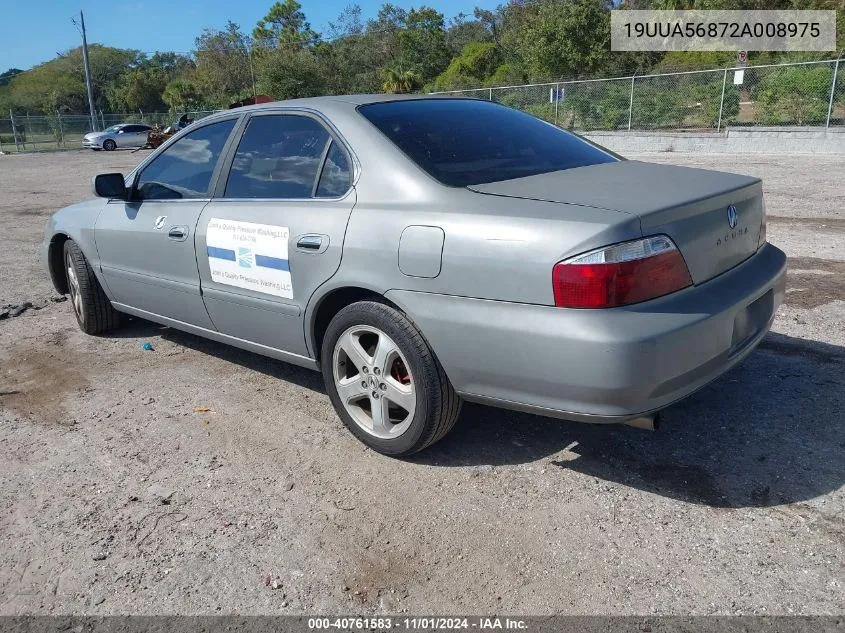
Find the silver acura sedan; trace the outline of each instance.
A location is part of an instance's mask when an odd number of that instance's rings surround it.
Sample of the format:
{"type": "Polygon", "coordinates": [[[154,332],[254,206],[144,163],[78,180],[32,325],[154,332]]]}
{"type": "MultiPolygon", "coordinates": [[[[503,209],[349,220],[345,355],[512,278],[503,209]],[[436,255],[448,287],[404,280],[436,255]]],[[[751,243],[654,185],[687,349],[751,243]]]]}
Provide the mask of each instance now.
{"type": "Polygon", "coordinates": [[[142,147],[147,144],[148,132],[153,128],[145,124],[120,124],[108,128],[104,131],[87,133],[83,138],[83,147],[95,150],[103,149],[107,151],[112,151],[118,148],[133,148],[142,147]]]}
{"type": "Polygon", "coordinates": [[[443,437],[455,424],[463,400],[587,422],[652,426],[657,412],[707,384],[747,356],[766,333],[784,294],[785,255],[767,242],[761,181],[746,176],[627,160],[522,112],[480,100],[378,96],[308,98],[244,108],[211,116],[180,132],[128,174],[100,174],[93,182],[98,198],[57,211],[47,226],[42,255],[57,291],[69,294],[80,328],[93,335],[116,328],[126,313],[322,372],[337,414],[353,434],[379,452],[399,456],[421,450],[443,437]]]}

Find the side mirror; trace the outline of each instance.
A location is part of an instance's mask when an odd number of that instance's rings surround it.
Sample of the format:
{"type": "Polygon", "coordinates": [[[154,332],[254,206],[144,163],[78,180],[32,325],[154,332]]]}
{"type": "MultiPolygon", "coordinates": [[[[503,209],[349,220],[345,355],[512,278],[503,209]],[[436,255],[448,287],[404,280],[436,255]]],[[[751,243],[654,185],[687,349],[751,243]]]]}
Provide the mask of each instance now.
{"type": "Polygon", "coordinates": [[[95,176],[93,180],[93,189],[96,196],[105,198],[126,200],[128,197],[128,191],[125,185],[124,176],[119,173],[107,173],[95,176]]]}

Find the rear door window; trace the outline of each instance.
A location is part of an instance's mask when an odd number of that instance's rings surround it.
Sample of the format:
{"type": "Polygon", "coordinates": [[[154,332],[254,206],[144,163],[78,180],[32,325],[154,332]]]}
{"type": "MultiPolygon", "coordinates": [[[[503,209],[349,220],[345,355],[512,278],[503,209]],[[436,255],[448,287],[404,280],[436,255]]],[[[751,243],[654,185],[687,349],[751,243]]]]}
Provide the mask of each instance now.
{"type": "Polygon", "coordinates": [[[343,160],[331,151],[330,145],[334,145],[331,135],[320,123],[311,117],[292,114],[254,116],[250,121],[238,146],[228,178],[224,194],[226,198],[302,199],[318,196],[332,197],[342,186],[345,193],[348,183],[343,188],[342,175],[336,175],[349,167],[342,150],[343,160]]]}
{"type": "Polygon", "coordinates": [[[494,103],[479,100],[431,98],[384,102],[361,106],[358,111],[383,133],[418,165],[443,184],[462,187],[617,161],[617,157],[570,133],[522,112],[494,103]]]}

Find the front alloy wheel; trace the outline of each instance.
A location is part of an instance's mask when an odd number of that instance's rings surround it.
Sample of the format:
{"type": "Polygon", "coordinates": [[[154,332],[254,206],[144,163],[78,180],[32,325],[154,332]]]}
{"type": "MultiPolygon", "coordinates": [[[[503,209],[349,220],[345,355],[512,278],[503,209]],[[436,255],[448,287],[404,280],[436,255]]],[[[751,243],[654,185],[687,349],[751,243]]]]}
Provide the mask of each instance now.
{"type": "Polygon", "coordinates": [[[73,308],[81,329],[85,330],[85,312],[83,308],[82,299],[79,282],[70,248],[65,253],[65,262],[68,286],[71,302],[73,308]]]}
{"type": "Polygon", "coordinates": [[[120,319],[120,315],[111,305],[83,252],[73,240],[68,239],[63,244],[63,259],[68,291],[73,310],[80,328],[87,334],[100,334],[118,326],[120,319]]]}

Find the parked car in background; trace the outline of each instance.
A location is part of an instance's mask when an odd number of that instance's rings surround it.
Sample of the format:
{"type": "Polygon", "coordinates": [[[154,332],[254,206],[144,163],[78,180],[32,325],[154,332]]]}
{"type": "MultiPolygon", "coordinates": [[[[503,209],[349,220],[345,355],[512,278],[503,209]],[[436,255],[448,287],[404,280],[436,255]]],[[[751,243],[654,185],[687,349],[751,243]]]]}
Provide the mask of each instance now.
{"type": "Polygon", "coordinates": [[[121,124],[110,127],[104,131],[87,133],[83,138],[83,147],[97,151],[101,149],[108,151],[112,151],[118,148],[134,148],[146,145],[148,132],[152,129],[150,125],[129,123],[130,124],[121,124]]]}
{"type": "MultiPolygon", "coordinates": [[[[567,419],[653,428],[656,412],[700,389],[745,358],[764,337],[784,296],[786,256],[766,241],[765,208],[761,180],[741,175],[627,160],[527,114],[484,100],[375,95],[314,98],[240,108],[213,115],[182,130],[128,174],[100,174],[93,183],[99,198],[57,211],[47,226],[42,256],[58,293],[69,294],[80,328],[93,335],[115,328],[126,313],[322,372],[329,397],[345,425],[361,440],[382,454],[407,455],[432,444],[450,431],[463,399],[567,419]]],[[[738,400],[735,415],[742,416],[748,404],[738,400]]]]}

